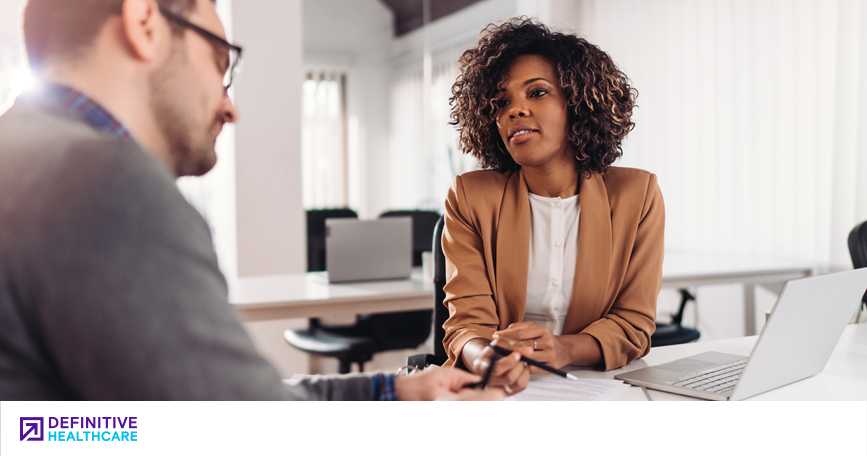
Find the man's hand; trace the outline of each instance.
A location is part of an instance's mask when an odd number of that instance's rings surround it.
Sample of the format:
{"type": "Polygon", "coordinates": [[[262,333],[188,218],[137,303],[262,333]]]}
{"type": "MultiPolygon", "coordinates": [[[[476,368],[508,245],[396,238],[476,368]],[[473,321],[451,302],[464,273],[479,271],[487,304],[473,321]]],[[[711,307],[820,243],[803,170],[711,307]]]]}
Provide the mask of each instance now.
{"type": "Polygon", "coordinates": [[[480,377],[458,369],[431,366],[420,374],[396,377],[395,388],[398,398],[405,401],[442,399],[449,400],[503,400],[504,394],[499,390],[492,390],[478,391],[466,388],[466,385],[480,381],[480,377]]]}

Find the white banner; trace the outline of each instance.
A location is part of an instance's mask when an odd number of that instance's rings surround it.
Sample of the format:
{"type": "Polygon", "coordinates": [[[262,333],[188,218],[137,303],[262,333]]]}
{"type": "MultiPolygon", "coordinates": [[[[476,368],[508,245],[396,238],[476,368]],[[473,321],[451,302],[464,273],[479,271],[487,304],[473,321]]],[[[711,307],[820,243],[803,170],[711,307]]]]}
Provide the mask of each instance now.
{"type": "Polygon", "coordinates": [[[693,448],[700,454],[830,454],[835,456],[867,454],[867,405],[863,402],[759,402],[723,403],[692,401],[688,402],[634,402],[358,403],[336,402],[298,403],[245,402],[0,402],[0,455],[135,455],[164,456],[186,454],[242,455],[311,454],[471,454],[601,454],[609,455],[671,454],[671,448],[693,448]]]}

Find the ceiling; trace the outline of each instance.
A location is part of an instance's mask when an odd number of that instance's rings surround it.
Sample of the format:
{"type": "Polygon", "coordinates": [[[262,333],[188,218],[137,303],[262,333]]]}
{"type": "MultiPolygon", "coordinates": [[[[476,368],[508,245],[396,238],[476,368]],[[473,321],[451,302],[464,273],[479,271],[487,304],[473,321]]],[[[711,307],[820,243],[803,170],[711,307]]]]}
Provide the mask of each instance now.
{"type": "MultiPolygon", "coordinates": [[[[401,36],[413,31],[423,26],[423,0],[381,0],[394,14],[395,25],[394,28],[396,36],[401,36]]],[[[431,22],[460,10],[482,0],[429,0],[430,6],[430,18],[431,22]]]]}

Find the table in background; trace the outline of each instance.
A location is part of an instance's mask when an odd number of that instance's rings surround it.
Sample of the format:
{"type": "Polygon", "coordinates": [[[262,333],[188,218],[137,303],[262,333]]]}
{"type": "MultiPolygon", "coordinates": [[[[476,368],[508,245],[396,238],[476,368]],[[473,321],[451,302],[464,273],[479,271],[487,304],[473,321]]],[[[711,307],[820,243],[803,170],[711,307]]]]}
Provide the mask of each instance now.
{"type": "Polygon", "coordinates": [[[783,284],[787,281],[816,275],[816,266],[810,263],[731,255],[666,252],[663,267],[662,288],[689,288],[707,285],[741,283],[745,286],[743,295],[745,316],[745,335],[757,335],[755,316],[755,286],[759,285],[777,294],[781,291],[783,284]]]}
{"type": "MultiPolygon", "coordinates": [[[[867,332],[867,323],[848,326],[831,356],[824,370],[816,375],[752,397],[746,400],[848,400],[863,401],[867,400],[867,332]]],[[[729,353],[736,355],[749,356],[758,336],[749,336],[741,338],[704,342],[700,342],[655,348],[645,357],[635,361],[621,368],[606,372],[600,372],[587,368],[572,367],[568,366],[563,369],[583,378],[602,378],[613,379],[615,375],[633,370],[665,363],[689,356],[709,351],[729,353]]],[[[702,400],[676,394],[648,389],[652,400],[702,400]]],[[[613,400],[647,400],[640,388],[634,385],[613,400]]],[[[790,362],[798,362],[797,354],[793,354],[790,362]]]]}
{"type": "Polygon", "coordinates": [[[432,309],[434,292],[432,281],[423,280],[421,268],[414,268],[409,279],[330,284],[323,273],[308,273],[247,277],[229,280],[229,301],[240,313],[245,321],[252,321],[353,315],[357,314],[432,309]]]}
{"type": "MultiPolygon", "coordinates": [[[[410,278],[401,280],[329,284],[323,273],[304,273],[236,278],[229,280],[229,300],[247,321],[355,315],[357,314],[432,309],[434,290],[431,281],[423,279],[421,268],[414,268],[410,278]]],[[[745,327],[747,335],[756,334],[754,294],[754,286],[758,284],[777,292],[785,281],[814,275],[814,266],[810,264],[735,256],[670,252],[665,255],[662,283],[663,288],[685,288],[727,283],[744,283],[745,327]]]]}

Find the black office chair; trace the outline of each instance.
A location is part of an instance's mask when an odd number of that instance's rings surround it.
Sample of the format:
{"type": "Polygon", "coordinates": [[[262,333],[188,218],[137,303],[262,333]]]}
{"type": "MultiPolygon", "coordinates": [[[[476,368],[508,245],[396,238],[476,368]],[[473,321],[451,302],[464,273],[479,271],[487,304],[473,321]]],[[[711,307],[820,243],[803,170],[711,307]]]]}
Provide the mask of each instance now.
{"type": "MultiPolygon", "coordinates": [[[[853,266],[856,269],[867,267],[867,220],[855,226],[848,235],[848,246],[853,266]]],[[[862,311],[867,307],[867,292],[865,292],[855,321],[859,323],[862,311]]]]}
{"type": "Polygon", "coordinates": [[[308,264],[307,268],[308,272],[321,271],[326,271],[325,237],[326,219],[333,218],[359,218],[356,212],[347,208],[339,208],[337,209],[321,209],[309,210],[306,212],[307,232],[307,254],[308,264]]]}
{"type": "Polygon", "coordinates": [[[445,299],[444,287],[446,283],[445,258],[442,248],[442,236],[444,224],[444,218],[440,217],[436,224],[432,238],[432,248],[434,263],[434,291],[433,309],[434,323],[433,327],[434,337],[434,353],[408,356],[406,364],[417,368],[424,368],[430,365],[443,365],[448,359],[443,342],[445,335],[444,323],[449,317],[449,310],[443,303],[445,299]]]}
{"type": "Polygon", "coordinates": [[[430,251],[431,245],[431,241],[436,225],[441,217],[438,213],[430,211],[410,210],[403,210],[401,211],[388,211],[380,214],[379,218],[398,217],[408,217],[412,218],[413,233],[412,234],[412,244],[413,266],[422,266],[422,253],[426,251],[430,251]]]}
{"type": "Polygon", "coordinates": [[[681,296],[681,302],[677,313],[672,315],[672,322],[669,324],[657,324],[656,329],[651,338],[651,347],[656,347],[680,344],[691,342],[697,340],[700,336],[700,332],[695,329],[682,326],[682,321],[685,308],[689,301],[695,301],[695,297],[685,289],[679,289],[681,296]]]}
{"type": "MultiPolygon", "coordinates": [[[[364,371],[364,364],[372,359],[374,354],[385,351],[414,348],[422,344],[430,336],[432,314],[430,310],[358,315],[355,324],[350,326],[324,326],[315,319],[311,319],[311,326],[305,330],[285,330],[284,337],[289,344],[303,351],[321,356],[334,357],[339,360],[339,373],[350,373],[352,363],[358,364],[360,373],[364,371]]],[[[423,244],[417,243],[415,239],[431,238],[438,214],[424,211],[395,211],[382,214],[380,217],[408,216],[413,218],[413,265],[421,265],[421,253],[429,247],[429,240],[423,244]]]]}
{"type": "MultiPolygon", "coordinates": [[[[346,328],[338,327],[324,327],[318,318],[311,318],[307,329],[301,330],[288,330],[284,332],[284,337],[290,345],[307,352],[328,356],[343,358],[349,363],[363,357],[362,353],[366,353],[369,342],[346,328]]],[[[338,208],[334,209],[315,209],[306,211],[307,233],[307,272],[326,271],[325,233],[326,229],[325,220],[331,218],[358,218],[357,213],[349,208],[338,208]]]]}

